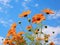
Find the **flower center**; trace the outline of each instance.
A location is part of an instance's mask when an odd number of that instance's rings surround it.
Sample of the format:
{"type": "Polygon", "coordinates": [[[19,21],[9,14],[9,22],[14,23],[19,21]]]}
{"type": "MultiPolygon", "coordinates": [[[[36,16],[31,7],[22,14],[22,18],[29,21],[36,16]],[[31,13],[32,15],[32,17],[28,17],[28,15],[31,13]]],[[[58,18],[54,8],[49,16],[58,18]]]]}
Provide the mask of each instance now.
{"type": "Polygon", "coordinates": [[[26,15],[23,16],[26,17],[27,17],[27,13],[26,15]]]}
{"type": "Polygon", "coordinates": [[[41,18],[37,18],[38,22],[40,19],[41,18]]]}
{"type": "Polygon", "coordinates": [[[46,14],[49,14],[49,12],[46,12],[46,14]]]}

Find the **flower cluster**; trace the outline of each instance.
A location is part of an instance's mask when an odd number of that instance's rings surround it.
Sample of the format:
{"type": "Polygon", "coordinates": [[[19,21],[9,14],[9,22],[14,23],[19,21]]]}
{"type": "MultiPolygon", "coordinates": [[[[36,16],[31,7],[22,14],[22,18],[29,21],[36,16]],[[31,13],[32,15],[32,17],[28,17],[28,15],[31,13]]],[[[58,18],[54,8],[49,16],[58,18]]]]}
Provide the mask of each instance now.
{"type": "MultiPolygon", "coordinates": [[[[23,12],[19,15],[19,18],[27,18],[27,19],[30,25],[27,26],[26,28],[26,31],[28,31],[28,32],[24,32],[23,30],[22,32],[18,32],[18,33],[16,32],[16,26],[18,25],[16,23],[14,23],[11,26],[10,30],[8,31],[6,38],[3,44],[6,45],[8,44],[8,45],[55,45],[54,42],[51,41],[50,43],[48,43],[49,42],[50,34],[45,34],[42,29],[44,27],[47,28],[47,26],[44,26],[42,22],[45,20],[46,20],[46,17],[44,16],[44,14],[49,15],[49,14],[54,14],[54,12],[52,10],[49,9],[44,9],[44,10],[42,10],[43,14],[41,13],[40,14],[36,14],[32,17],[32,20],[30,18],[28,18],[29,14],[32,12],[29,10],[28,11],[25,11],[23,12]],[[33,28],[33,24],[37,24],[36,28],[33,28]],[[27,38],[28,40],[25,40],[27,38]],[[27,41],[30,43],[27,43],[27,41]],[[42,37],[42,35],[44,36],[42,37]],[[29,41],[28,40],[29,40],[29,41]]],[[[18,22],[21,25],[21,21],[18,22]]]]}

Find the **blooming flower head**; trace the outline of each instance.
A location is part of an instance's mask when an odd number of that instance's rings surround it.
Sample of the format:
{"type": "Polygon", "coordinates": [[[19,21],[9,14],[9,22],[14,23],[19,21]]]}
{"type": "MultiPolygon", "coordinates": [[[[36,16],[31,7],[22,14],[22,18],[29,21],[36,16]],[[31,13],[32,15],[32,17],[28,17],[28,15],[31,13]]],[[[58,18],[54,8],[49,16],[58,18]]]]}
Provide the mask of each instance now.
{"type": "Polygon", "coordinates": [[[8,44],[11,45],[13,44],[14,45],[11,40],[7,39],[6,38],[3,44],[6,45],[8,44]]]}
{"type": "Polygon", "coordinates": [[[14,36],[12,35],[16,35],[16,31],[14,30],[9,30],[8,34],[7,35],[8,38],[10,35],[14,36]]]}
{"type": "Polygon", "coordinates": [[[15,23],[14,22],[11,26],[11,29],[16,28],[17,24],[15,23]]]}
{"type": "Polygon", "coordinates": [[[15,35],[16,33],[16,23],[13,23],[9,31],[8,32],[7,37],[9,37],[11,35],[15,35]]]}
{"type": "Polygon", "coordinates": [[[32,26],[31,25],[27,26],[26,30],[27,29],[29,31],[31,31],[32,26]]]}
{"type": "Polygon", "coordinates": [[[22,34],[22,32],[18,33],[17,35],[14,35],[11,40],[15,42],[17,41],[17,42],[20,42],[18,44],[24,43],[25,41],[22,35],[21,35],[22,34]],[[20,34],[21,33],[21,34],[20,34]],[[20,35],[19,34],[20,34],[20,35]]]}
{"type": "Polygon", "coordinates": [[[23,32],[19,32],[11,38],[13,39],[11,40],[17,40],[15,41],[22,39],[23,39],[22,33],[23,34],[25,33],[23,32]]]}
{"type": "Polygon", "coordinates": [[[25,33],[23,32],[18,32],[17,36],[18,35],[21,35],[25,33]]]}
{"type": "Polygon", "coordinates": [[[18,41],[24,38],[22,37],[24,36],[19,35],[21,36],[17,35],[14,35],[11,40],[14,41],[18,41]]]}
{"type": "Polygon", "coordinates": [[[35,34],[38,34],[38,30],[35,30],[35,34]]]}
{"type": "Polygon", "coordinates": [[[26,11],[22,12],[23,13],[18,16],[22,18],[23,17],[27,17],[27,15],[28,15],[32,12],[30,10],[26,11]]]}
{"type": "Polygon", "coordinates": [[[43,21],[44,19],[45,21],[45,18],[43,14],[38,14],[34,15],[32,19],[32,23],[39,23],[43,21]]]}
{"type": "Polygon", "coordinates": [[[49,9],[45,9],[41,12],[43,12],[47,14],[53,14],[55,13],[51,10],[49,9]]]}
{"type": "Polygon", "coordinates": [[[25,41],[26,40],[22,39],[18,41],[21,43],[25,43],[25,41]]]}

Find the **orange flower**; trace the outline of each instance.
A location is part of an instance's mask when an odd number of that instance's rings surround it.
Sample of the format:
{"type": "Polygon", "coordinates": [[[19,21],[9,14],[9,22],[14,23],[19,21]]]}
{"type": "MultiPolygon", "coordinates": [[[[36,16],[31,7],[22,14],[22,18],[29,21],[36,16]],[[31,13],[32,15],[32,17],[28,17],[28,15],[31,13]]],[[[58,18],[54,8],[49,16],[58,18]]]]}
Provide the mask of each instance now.
{"type": "Polygon", "coordinates": [[[17,42],[17,44],[25,43],[25,40],[24,40],[22,35],[18,36],[20,35],[17,35],[13,36],[11,40],[15,42],[17,42]]]}
{"type": "Polygon", "coordinates": [[[11,35],[15,35],[16,33],[16,23],[13,23],[10,30],[8,32],[7,37],[9,37],[11,35]]]}
{"type": "Polygon", "coordinates": [[[11,25],[11,29],[15,29],[17,25],[18,24],[14,23],[11,25]]]}
{"type": "Polygon", "coordinates": [[[4,39],[6,40],[2,43],[5,45],[9,44],[10,45],[14,45],[11,40],[7,39],[4,39]]]}
{"type": "Polygon", "coordinates": [[[38,30],[37,31],[36,29],[35,34],[38,34],[38,30]]]}
{"type": "Polygon", "coordinates": [[[24,38],[23,37],[23,36],[22,36],[17,35],[13,36],[11,40],[14,41],[18,41],[24,38]]]}
{"type": "Polygon", "coordinates": [[[21,35],[25,33],[23,32],[18,32],[17,36],[18,35],[21,35]]]}
{"type": "Polygon", "coordinates": [[[14,30],[9,30],[8,34],[7,35],[8,38],[10,35],[14,36],[12,35],[16,35],[16,31],[14,30]]]}
{"type": "Polygon", "coordinates": [[[39,23],[44,20],[45,20],[45,18],[43,14],[35,14],[37,15],[33,16],[32,21],[32,23],[39,23]]]}
{"type": "Polygon", "coordinates": [[[54,14],[54,12],[52,10],[48,9],[44,9],[43,12],[47,14],[54,14]]]}
{"type": "Polygon", "coordinates": [[[31,31],[32,26],[30,24],[29,27],[28,25],[26,29],[30,31],[31,31]]]}
{"type": "Polygon", "coordinates": [[[18,16],[22,18],[23,17],[27,17],[27,15],[28,15],[32,12],[29,10],[25,12],[21,12],[23,13],[18,16]]]}
{"type": "Polygon", "coordinates": [[[50,42],[50,45],[55,45],[54,42],[50,42]]]}
{"type": "Polygon", "coordinates": [[[18,41],[21,43],[24,43],[25,41],[26,40],[22,39],[18,41]]]}
{"type": "Polygon", "coordinates": [[[25,33],[23,32],[19,32],[19,33],[15,35],[12,37],[12,41],[17,41],[23,39],[22,33],[23,34],[25,33]]]}

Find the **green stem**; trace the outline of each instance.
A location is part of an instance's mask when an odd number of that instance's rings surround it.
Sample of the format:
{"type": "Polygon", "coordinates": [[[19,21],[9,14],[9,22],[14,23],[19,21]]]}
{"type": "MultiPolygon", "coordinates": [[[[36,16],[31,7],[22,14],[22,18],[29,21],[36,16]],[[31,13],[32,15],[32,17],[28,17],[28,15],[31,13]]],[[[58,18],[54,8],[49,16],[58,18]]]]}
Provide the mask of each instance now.
{"type": "MultiPolygon", "coordinates": [[[[30,20],[29,25],[30,23],[32,27],[32,22],[30,20]]],[[[28,19],[30,18],[26,17],[28,21],[28,19]]]]}
{"type": "Polygon", "coordinates": [[[43,44],[46,45],[46,43],[43,44]]]}
{"type": "Polygon", "coordinates": [[[41,34],[42,32],[42,22],[39,24],[41,24],[40,28],[41,26],[41,34]]]}

